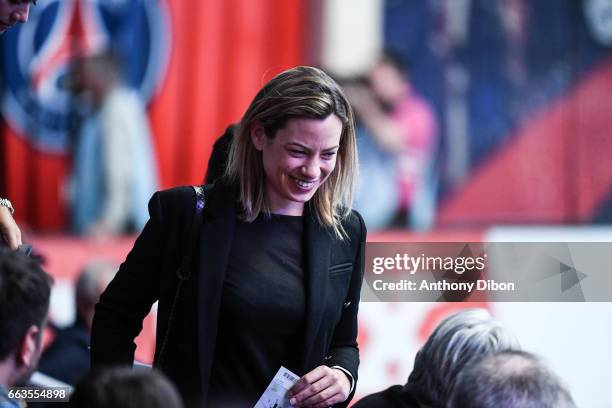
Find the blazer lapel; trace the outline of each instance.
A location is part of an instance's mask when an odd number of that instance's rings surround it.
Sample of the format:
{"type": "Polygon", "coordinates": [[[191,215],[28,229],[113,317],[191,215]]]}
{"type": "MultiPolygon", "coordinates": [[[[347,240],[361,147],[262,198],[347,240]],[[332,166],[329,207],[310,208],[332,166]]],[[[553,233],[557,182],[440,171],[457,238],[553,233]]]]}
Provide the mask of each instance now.
{"type": "Polygon", "coordinates": [[[234,197],[233,191],[225,186],[216,186],[211,193],[206,195],[211,198],[205,203],[204,212],[204,222],[201,229],[200,240],[198,272],[197,320],[198,330],[198,346],[200,362],[200,371],[202,383],[202,397],[206,399],[217,333],[220,303],[234,232],[236,219],[234,197]]]}
{"type": "Polygon", "coordinates": [[[321,227],[310,210],[308,204],[305,207],[305,233],[304,237],[305,255],[306,305],[306,321],[301,366],[304,371],[310,369],[310,357],[319,329],[322,320],[326,296],[327,283],[331,244],[332,239],[329,233],[325,228],[321,227]]]}

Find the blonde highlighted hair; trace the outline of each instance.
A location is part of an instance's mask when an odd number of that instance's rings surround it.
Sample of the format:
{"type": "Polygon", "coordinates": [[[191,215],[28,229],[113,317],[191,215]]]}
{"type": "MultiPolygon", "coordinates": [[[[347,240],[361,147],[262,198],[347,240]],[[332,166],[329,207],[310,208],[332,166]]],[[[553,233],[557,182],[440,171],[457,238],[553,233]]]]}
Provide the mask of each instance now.
{"type": "Polygon", "coordinates": [[[258,122],[262,126],[268,139],[273,139],[279,129],[283,128],[288,120],[294,118],[324,119],[333,113],[342,121],[342,130],[335,168],[316,192],[308,204],[318,223],[323,226],[332,228],[338,238],[347,236],[340,223],[351,213],[353,186],[356,176],[358,165],[353,112],[344,93],[337,83],[324,72],[314,67],[300,66],[280,73],[272,79],[258,92],[242,118],[236,131],[230,151],[225,177],[231,181],[239,185],[240,199],[243,209],[243,219],[248,222],[253,221],[261,212],[270,214],[270,207],[265,194],[265,176],[261,152],[256,149],[251,140],[250,133],[252,125],[258,122]]]}

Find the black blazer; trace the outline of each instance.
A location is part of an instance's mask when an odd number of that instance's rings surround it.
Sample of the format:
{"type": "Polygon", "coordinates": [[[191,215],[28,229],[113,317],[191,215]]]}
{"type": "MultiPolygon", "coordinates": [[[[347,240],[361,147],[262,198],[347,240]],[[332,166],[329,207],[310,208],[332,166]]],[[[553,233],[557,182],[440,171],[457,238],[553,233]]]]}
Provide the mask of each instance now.
{"type": "MultiPolygon", "coordinates": [[[[91,345],[92,367],[107,364],[132,364],[135,348],[134,339],[142,329],[142,321],[155,301],[159,299],[157,333],[156,362],[166,330],[178,279],[176,273],[185,252],[195,206],[195,194],[191,187],[180,187],[156,193],[149,202],[150,219],[114,279],[102,295],[97,305],[93,323],[91,345]]],[[[366,231],[363,218],[355,211],[343,223],[349,239],[339,240],[329,229],[319,226],[306,204],[305,215],[305,267],[307,310],[306,325],[301,357],[301,369],[297,374],[302,375],[322,364],[342,367],[348,370],[356,381],[359,361],[357,342],[357,313],[363,273],[363,262],[366,231]]],[[[219,184],[207,191],[198,252],[191,277],[183,287],[161,367],[176,384],[187,401],[206,400],[216,340],[221,294],[236,222],[236,195],[231,187],[219,184]]],[[[352,396],[339,406],[347,406],[352,396]]]]}

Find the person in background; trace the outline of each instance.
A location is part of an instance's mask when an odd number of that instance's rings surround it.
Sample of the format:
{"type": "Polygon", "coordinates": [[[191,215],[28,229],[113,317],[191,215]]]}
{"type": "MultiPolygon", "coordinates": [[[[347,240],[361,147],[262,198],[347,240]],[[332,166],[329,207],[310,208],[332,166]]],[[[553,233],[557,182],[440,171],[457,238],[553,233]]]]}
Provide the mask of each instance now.
{"type": "Polygon", "coordinates": [[[19,402],[9,397],[8,390],[12,387],[24,385],[36,368],[41,352],[41,343],[42,333],[45,326],[48,312],[52,279],[42,269],[38,263],[22,254],[0,247],[0,406],[20,408],[19,402]]]}
{"type": "MultiPolygon", "coordinates": [[[[18,22],[23,23],[28,22],[29,10],[31,5],[36,5],[37,0],[0,0],[0,34],[2,34],[18,22]]],[[[11,249],[16,250],[22,243],[21,232],[13,217],[14,210],[9,200],[5,198],[0,198],[0,237],[11,249]]]]}
{"type": "MultiPolygon", "coordinates": [[[[398,180],[396,158],[398,149],[390,151],[385,147],[381,146],[379,141],[364,124],[361,111],[355,109],[357,143],[359,152],[360,166],[354,202],[354,207],[362,214],[369,230],[378,230],[388,228],[395,219],[398,206],[398,180]]],[[[376,98],[364,77],[346,78],[343,85],[350,102],[357,107],[362,99],[367,98],[371,99],[372,103],[376,103],[376,98]]],[[[366,116],[369,112],[363,112],[366,116]]]]}
{"type": "Polygon", "coordinates": [[[383,391],[367,396],[356,403],[355,408],[385,407],[420,408],[446,408],[448,400],[457,380],[458,373],[466,366],[482,358],[500,351],[519,349],[519,344],[514,335],[484,309],[466,309],[447,318],[439,324],[415,357],[414,366],[406,384],[393,386],[383,391]]]}
{"type": "Polygon", "coordinates": [[[74,152],[74,166],[71,183],[71,224],[75,232],[91,236],[115,235],[131,231],[141,232],[147,219],[147,201],[157,188],[158,178],[155,158],[147,115],[137,92],[123,85],[119,57],[111,52],[79,58],[74,61],[72,84],[81,97],[91,105],[91,112],[85,118],[80,129],[74,152]]]}
{"type": "Polygon", "coordinates": [[[521,351],[507,351],[495,354],[482,359],[461,371],[449,400],[448,408],[570,408],[577,408],[571,396],[559,378],[535,355],[521,351]]]}
{"type": "Polygon", "coordinates": [[[90,335],[95,305],[99,300],[100,295],[108,285],[119,268],[117,263],[105,260],[94,260],[85,266],[79,276],[76,284],[75,299],[76,318],[74,324],[64,329],[58,330],[51,344],[43,353],[39,366],[39,371],[43,373],[68,384],[73,385],[90,370],[90,355],[89,351],[90,335]]]}
{"type": "Polygon", "coordinates": [[[433,225],[435,209],[435,198],[431,196],[435,191],[434,159],[437,146],[438,129],[437,118],[430,104],[415,92],[409,79],[407,65],[397,56],[388,51],[383,53],[366,76],[367,86],[353,86],[348,93],[349,98],[364,127],[377,147],[391,155],[394,159],[397,182],[397,193],[396,214],[393,226],[403,227],[408,226],[414,229],[427,229],[433,225]]]}
{"type": "Polygon", "coordinates": [[[8,199],[0,198],[0,237],[9,248],[15,250],[22,244],[21,231],[13,217],[14,210],[11,203],[8,199]]]}
{"type": "Polygon", "coordinates": [[[70,408],[77,408],[183,408],[183,403],[176,389],[168,379],[160,372],[156,370],[135,370],[123,367],[119,368],[115,367],[92,371],[79,382],[70,398],[70,408]]]}
{"type": "Polygon", "coordinates": [[[225,131],[215,142],[208,163],[204,181],[207,184],[212,184],[223,176],[226,172],[229,153],[234,135],[237,129],[237,124],[232,124],[227,127],[225,131]]]}

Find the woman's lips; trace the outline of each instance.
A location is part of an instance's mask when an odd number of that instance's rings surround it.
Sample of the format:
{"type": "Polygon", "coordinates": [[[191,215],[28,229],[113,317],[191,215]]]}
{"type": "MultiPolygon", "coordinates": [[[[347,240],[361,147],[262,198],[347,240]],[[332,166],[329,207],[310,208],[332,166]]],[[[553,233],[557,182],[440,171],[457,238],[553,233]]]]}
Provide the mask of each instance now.
{"type": "Polygon", "coordinates": [[[300,189],[303,190],[308,191],[315,187],[317,180],[306,180],[293,176],[291,176],[291,178],[300,189]]]}

